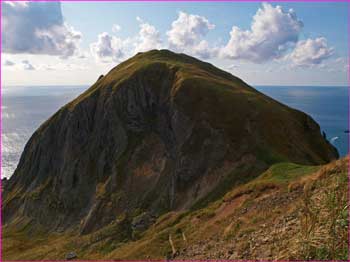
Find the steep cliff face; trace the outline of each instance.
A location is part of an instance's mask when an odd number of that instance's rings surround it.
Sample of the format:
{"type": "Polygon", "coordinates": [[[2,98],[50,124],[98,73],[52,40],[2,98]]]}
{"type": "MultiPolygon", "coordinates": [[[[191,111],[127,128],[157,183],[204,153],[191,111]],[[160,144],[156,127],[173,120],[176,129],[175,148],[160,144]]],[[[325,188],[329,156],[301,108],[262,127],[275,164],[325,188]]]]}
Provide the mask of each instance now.
{"type": "Polygon", "coordinates": [[[260,93],[239,79],[206,63],[182,54],[176,54],[166,50],[154,51],[139,54],[117,66],[80,96],[62,108],[39,128],[28,141],[15,173],[7,183],[4,194],[3,215],[6,224],[19,217],[28,217],[55,230],[79,225],[82,233],[88,233],[112,222],[121,215],[136,216],[145,211],[155,216],[170,210],[186,209],[202,201],[207,201],[235,185],[248,181],[275,162],[288,161],[303,164],[322,164],[338,157],[336,150],[321,136],[319,126],[306,114],[290,108],[260,93]]]}

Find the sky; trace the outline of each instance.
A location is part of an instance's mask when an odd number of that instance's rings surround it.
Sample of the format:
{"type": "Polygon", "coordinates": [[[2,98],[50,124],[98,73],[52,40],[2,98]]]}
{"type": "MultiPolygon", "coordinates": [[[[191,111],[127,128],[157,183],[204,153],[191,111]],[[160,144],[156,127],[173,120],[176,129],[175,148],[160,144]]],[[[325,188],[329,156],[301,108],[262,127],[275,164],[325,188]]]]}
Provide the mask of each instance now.
{"type": "Polygon", "coordinates": [[[343,86],[348,84],[349,59],[348,46],[348,21],[349,3],[343,2],[324,3],[258,2],[245,3],[241,2],[172,2],[166,3],[142,2],[2,2],[2,48],[1,52],[2,85],[92,85],[101,74],[105,74],[119,63],[140,52],[144,52],[153,49],[169,49],[175,52],[188,54],[210,63],[241,78],[249,84],[254,85],[308,85],[343,86]]]}

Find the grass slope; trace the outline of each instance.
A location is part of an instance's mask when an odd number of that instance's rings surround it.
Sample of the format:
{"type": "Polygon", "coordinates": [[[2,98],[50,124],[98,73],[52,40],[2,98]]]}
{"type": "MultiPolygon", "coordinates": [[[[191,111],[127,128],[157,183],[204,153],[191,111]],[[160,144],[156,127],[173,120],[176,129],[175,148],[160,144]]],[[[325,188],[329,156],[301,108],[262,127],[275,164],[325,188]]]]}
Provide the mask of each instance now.
{"type": "Polygon", "coordinates": [[[110,225],[90,235],[80,236],[73,230],[68,233],[52,233],[47,237],[37,229],[31,228],[29,221],[20,221],[15,225],[3,227],[3,259],[9,260],[30,259],[63,259],[66,253],[73,251],[78,254],[79,259],[162,259],[166,257],[201,259],[215,258],[230,259],[347,259],[348,231],[347,188],[347,165],[349,158],[345,158],[323,166],[305,166],[288,163],[280,163],[273,165],[257,178],[246,184],[234,188],[218,200],[203,207],[184,212],[170,212],[162,216],[147,230],[134,235],[130,232],[130,225],[127,217],[122,217],[110,225]]]}

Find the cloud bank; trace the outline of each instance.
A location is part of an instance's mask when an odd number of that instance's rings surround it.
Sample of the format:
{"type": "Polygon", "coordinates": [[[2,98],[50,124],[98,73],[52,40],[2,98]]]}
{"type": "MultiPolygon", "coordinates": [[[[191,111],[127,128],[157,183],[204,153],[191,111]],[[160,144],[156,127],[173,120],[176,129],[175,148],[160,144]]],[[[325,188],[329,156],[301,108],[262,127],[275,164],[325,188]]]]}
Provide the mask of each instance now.
{"type": "MultiPolygon", "coordinates": [[[[226,43],[216,44],[210,43],[207,38],[209,34],[216,26],[205,17],[197,14],[192,14],[180,11],[174,21],[170,24],[163,41],[161,34],[155,26],[137,17],[139,31],[133,36],[123,38],[116,36],[122,29],[120,25],[112,24],[112,33],[103,32],[97,35],[97,40],[89,45],[90,53],[98,62],[107,63],[117,63],[137,53],[155,49],[167,48],[177,52],[183,52],[204,59],[244,60],[253,63],[263,63],[271,60],[289,62],[295,67],[322,65],[324,61],[333,56],[335,52],[333,48],[328,46],[327,39],[323,37],[312,39],[299,40],[304,25],[292,9],[286,11],[280,6],[274,6],[268,3],[263,3],[253,17],[250,27],[246,30],[233,25],[229,33],[229,37],[226,43]]],[[[79,44],[83,35],[65,23],[62,14],[60,2],[3,2],[3,35],[2,44],[4,53],[15,54],[39,54],[57,56],[62,58],[75,57],[84,58],[88,57],[87,50],[80,50],[79,44]]],[[[28,62],[19,63],[25,70],[33,70],[34,66],[28,62]]],[[[4,66],[10,67],[14,65],[12,61],[5,61],[4,66]]]]}
{"type": "Polygon", "coordinates": [[[78,44],[82,36],[81,33],[64,23],[62,15],[61,6],[59,2],[3,2],[3,13],[2,17],[3,21],[3,32],[7,32],[3,34],[2,43],[3,53],[19,54],[23,53],[32,54],[41,54],[58,56],[65,58],[73,56],[78,49],[78,44]]]}
{"type": "MultiPolygon", "coordinates": [[[[215,29],[215,25],[210,22],[206,17],[195,14],[191,14],[184,12],[179,12],[177,17],[171,24],[170,29],[166,32],[167,42],[163,43],[160,32],[152,25],[137,17],[140,29],[137,35],[131,38],[124,40],[105,33],[99,34],[97,42],[91,45],[91,50],[95,57],[100,61],[107,61],[109,57],[114,63],[133,55],[138,52],[142,52],[154,49],[167,48],[176,52],[183,52],[203,59],[218,58],[232,60],[244,60],[253,63],[262,63],[274,60],[286,60],[286,58],[296,66],[305,66],[319,64],[334,54],[334,50],[327,46],[327,40],[322,37],[314,39],[298,40],[303,28],[303,24],[292,9],[288,10],[284,10],[281,6],[273,6],[267,3],[263,3],[254,16],[249,30],[244,30],[236,26],[232,26],[229,39],[226,44],[220,45],[211,45],[206,38],[211,30],[215,29]],[[131,43],[134,48],[129,48],[131,43]]],[[[120,27],[113,24],[114,32],[118,32],[120,27]]]]}

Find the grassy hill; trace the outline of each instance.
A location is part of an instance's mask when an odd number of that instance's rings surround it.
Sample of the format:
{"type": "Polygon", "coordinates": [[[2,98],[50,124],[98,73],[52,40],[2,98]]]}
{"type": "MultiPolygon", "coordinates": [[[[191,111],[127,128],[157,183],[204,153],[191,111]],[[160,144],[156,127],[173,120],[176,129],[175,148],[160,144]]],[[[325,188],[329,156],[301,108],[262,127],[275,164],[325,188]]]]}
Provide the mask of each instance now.
{"type": "MultiPolygon", "coordinates": [[[[214,246],[215,239],[224,232],[214,228],[223,223],[221,227],[230,227],[220,219],[242,204],[270,190],[288,198],[281,190],[294,180],[316,171],[318,165],[322,165],[338,158],[338,152],[321,133],[319,125],[308,115],[278,102],[254,89],[240,79],[209,64],[184,54],[178,54],[165,50],[154,50],[138,54],[115,67],[106,75],[101,77],[85,92],[63,107],[37,129],[27,143],[14,174],[6,183],[3,192],[2,218],[4,229],[4,253],[7,258],[61,258],[72,248],[80,257],[93,259],[97,257],[134,258],[177,256],[198,257],[184,244],[190,241],[192,247],[205,248],[207,242],[214,246]],[[226,200],[230,194],[237,195],[238,203],[231,207],[226,200]],[[207,236],[202,244],[198,238],[202,228],[204,236],[213,232],[218,232],[207,236]]],[[[202,253],[209,257],[222,257],[228,254],[202,253]]],[[[266,204],[265,210],[271,211],[275,206],[266,204]]],[[[241,221],[231,225],[235,228],[241,226],[241,221]]],[[[240,256],[246,256],[235,247],[240,256]]]]}

